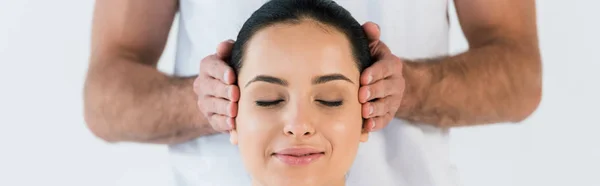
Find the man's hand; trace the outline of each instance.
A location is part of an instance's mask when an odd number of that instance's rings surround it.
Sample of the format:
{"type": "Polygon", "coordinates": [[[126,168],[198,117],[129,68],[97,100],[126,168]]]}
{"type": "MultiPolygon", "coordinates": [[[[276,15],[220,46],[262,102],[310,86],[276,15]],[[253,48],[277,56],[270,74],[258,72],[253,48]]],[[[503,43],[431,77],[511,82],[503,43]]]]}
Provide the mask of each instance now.
{"type": "Polygon", "coordinates": [[[234,128],[235,124],[235,118],[237,114],[237,102],[240,95],[238,86],[234,84],[236,79],[233,69],[226,64],[225,60],[228,59],[232,49],[234,41],[230,40],[219,44],[216,54],[210,55],[204,58],[200,65],[200,71],[198,76],[194,82],[194,91],[198,97],[197,105],[202,113],[212,126],[214,130],[221,132],[225,132],[234,128]]]}
{"type": "Polygon", "coordinates": [[[366,119],[364,125],[365,130],[373,131],[384,128],[394,117],[401,103],[405,87],[405,81],[402,74],[403,63],[400,58],[392,54],[388,47],[384,43],[379,40],[380,34],[379,28],[375,23],[367,22],[363,26],[370,43],[369,45],[372,57],[376,61],[373,65],[362,72],[360,81],[361,87],[359,90],[359,100],[362,105],[362,116],[366,119]]]}

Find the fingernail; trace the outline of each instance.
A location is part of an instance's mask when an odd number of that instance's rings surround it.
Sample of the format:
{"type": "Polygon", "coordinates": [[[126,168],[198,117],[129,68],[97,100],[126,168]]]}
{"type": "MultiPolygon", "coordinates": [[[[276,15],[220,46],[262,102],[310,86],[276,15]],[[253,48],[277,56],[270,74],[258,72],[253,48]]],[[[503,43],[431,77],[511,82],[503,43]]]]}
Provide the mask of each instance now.
{"type": "Polygon", "coordinates": [[[233,96],[232,95],[232,89],[233,88],[229,87],[227,89],[227,98],[231,100],[233,96]]]}
{"type": "Polygon", "coordinates": [[[370,123],[372,123],[370,131],[371,130],[373,130],[376,126],[376,124],[374,120],[370,123]]]}
{"type": "Polygon", "coordinates": [[[228,43],[234,43],[235,41],[231,39],[227,40],[228,43]]]}
{"type": "Polygon", "coordinates": [[[373,23],[377,26],[378,30],[381,30],[379,24],[375,23],[373,23]]]}
{"type": "Polygon", "coordinates": [[[223,74],[223,78],[227,83],[230,82],[229,79],[228,72],[230,71],[225,71],[224,76],[223,74]]]}
{"type": "Polygon", "coordinates": [[[230,130],[234,128],[234,126],[233,122],[231,118],[230,117],[227,121],[228,125],[230,130]]]}
{"type": "Polygon", "coordinates": [[[371,116],[372,115],[374,111],[374,107],[371,105],[369,108],[369,116],[371,116]]]}
{"type": "Polygon", "coordinates": [[[373,81],[373,76],[369,75],[367,79],[367,82],[368,84],[371,83],[372,79],[373,81]]]}
{"type": "Polygon", "coordinates": [[[371,95],[371,91],[368,89],[367,88],[366,97],[367,101],[370,99],[371,95]]]}

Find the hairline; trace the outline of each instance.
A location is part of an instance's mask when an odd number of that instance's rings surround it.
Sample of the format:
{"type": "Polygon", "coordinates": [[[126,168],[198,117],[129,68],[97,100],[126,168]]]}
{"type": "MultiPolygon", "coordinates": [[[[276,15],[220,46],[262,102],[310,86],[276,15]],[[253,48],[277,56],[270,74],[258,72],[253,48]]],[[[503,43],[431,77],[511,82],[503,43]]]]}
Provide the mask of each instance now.
{"type": "MultiPolygon", "coordinates": [[[[325,33],[330,34],[334,34],[330,31],[336,32],[343,35],[343,36],[347,42],[353,60],[357,65],[359,72],[361,67],[357,64],[361,62],[360,59],[356,58],[353,43],[349,35],[342,29],[334,25],[329,24],[319,20],[310,15],[304,14],[297,17],[299,18],[290,19],[276,22],[268,24],[258,27],[251,31],[252,34],[241,47],[241,54],[242,54],[240,59],[239,64],[243,64],[244,63],[244,59],[247,55],[246,54],[248,45],[253,41],[255,37],[259,32],[269,28],[280,26],[289,25],[298,25],[304,23],[311,23],[322,29],[325,33]]],[[[240,72],[243,66],[241,65],[240,72]]]]}

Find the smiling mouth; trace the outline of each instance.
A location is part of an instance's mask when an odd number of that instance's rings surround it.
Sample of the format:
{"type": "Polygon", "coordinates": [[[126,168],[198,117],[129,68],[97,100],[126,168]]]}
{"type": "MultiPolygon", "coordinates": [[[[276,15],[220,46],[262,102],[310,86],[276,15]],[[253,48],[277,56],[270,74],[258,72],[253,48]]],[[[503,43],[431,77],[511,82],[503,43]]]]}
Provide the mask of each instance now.
{"type": "Polygon", "coordinates": [[[323,155],[326,153],[322,152],[316,152],[318,153],[313,153],[297,154],[284,154],[272,153],[272,156],[279,155],[287,156],[298,157],[302,157],[314,155],[323,155]]]}
{"type": "Polygon", "coordinates": [[[276,158],[276,159],[285,164],[291,166],[305,166],[317,161],[318,160],[322,157],[325,156],[325,152],[316,150],[314,149],[286,149],[278,152],[272,153],[272,157],[276,158]]]}

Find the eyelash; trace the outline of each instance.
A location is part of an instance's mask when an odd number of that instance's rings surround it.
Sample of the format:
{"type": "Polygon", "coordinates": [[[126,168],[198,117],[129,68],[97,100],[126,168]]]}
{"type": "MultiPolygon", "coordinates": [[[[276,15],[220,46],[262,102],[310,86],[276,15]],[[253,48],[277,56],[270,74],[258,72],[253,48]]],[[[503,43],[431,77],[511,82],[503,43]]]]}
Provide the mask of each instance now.
{"type": "Polygon", "coordinates": [[[282,100],[276,100],[272,101],[256,101],[256,105],[258,106],[265,107],[273,106],[278,104],[284,101],[282,100]]]}
{"type": "Polygon", "coordinates": [[[319,101],[319,103],[329,107],[337,107],[342,105],[343,103],[343,101],[331,101],[317,100],[318,103],[319,101]]]}
{"type": "MultiPolygon", "coordinates": [[[[284,101],[285,100],[276,100],[272,101],[256,101],[256,105],[262,107],[267,107],[274,106],[284,101]]],[[[343,101],[331,101],[317,100],[319,103],[329,107],[337,107],[342,105],[343,103],[343,101]]]]}

